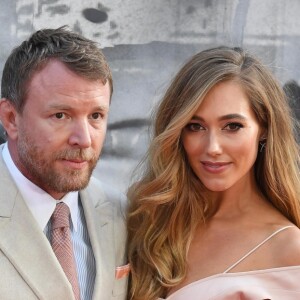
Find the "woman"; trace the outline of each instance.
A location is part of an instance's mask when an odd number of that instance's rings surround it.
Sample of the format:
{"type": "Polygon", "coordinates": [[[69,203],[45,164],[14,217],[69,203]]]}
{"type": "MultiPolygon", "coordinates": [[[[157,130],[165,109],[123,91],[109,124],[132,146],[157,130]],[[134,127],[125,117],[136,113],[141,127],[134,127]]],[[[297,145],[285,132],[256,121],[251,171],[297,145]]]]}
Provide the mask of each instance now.
{"type": "Polygon", "coordinates": [[[130,204],[128,223],[129,237],[129,260],[132,272],[131,279],[130,299],[154,300],[159,298],[171,300],[202,299],[300,299],[300,289],[298,281],[300,274],[300,251],[299,150],[293,134],[293,122],[281,87],[268,70],[258,61],[240,48],[221,47],[200,52],[191,58],[176,75],[158,108],[155,120],[154,135],[148,154],[145,171],[137,183],[132,186],[128,193],[130,204]]]}

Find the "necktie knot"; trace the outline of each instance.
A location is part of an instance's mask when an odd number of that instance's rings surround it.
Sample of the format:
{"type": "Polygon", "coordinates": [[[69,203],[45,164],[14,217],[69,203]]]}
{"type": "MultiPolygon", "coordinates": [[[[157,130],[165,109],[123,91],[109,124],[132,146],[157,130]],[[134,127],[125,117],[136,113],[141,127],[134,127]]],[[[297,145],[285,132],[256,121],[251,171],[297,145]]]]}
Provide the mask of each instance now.
{"type": "Polygon", "coordinates": [[[69,227],[69,220],[70,212],[69,207],[64,203],[62,202],[57,204],[53,214],[52,215],[51,219],[52,225],[52,231],[53,229],[69,227]]]}

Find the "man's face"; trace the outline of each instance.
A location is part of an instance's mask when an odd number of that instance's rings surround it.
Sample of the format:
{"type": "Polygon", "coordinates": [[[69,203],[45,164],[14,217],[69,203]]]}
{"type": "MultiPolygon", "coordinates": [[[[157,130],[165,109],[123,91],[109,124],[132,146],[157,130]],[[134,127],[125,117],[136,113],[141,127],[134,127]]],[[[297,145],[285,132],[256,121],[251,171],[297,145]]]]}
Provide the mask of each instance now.
{"type": "Polygon", "coordinates": [[[108,81],[105,85],[100,81],[91,81],[81,77],[72,72],[62,63],[56,60],[52,60],[42,70],[35,74],[30,82],[23,112],[16,117],[17,137],[9,144],[13,159],[20,171],[30,180],[54,197],[58,199],[68,192],[82,189],[88,184],[91,174],[97,163],[105,137],[110,98],[110,91],[108,81]]]}

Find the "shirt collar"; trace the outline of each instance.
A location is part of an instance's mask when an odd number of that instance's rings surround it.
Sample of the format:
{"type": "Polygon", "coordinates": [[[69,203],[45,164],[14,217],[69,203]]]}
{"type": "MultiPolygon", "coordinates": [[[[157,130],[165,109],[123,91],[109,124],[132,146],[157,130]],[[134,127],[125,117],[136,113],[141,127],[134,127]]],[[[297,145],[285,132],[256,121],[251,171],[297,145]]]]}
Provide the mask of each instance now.
{"type": "Polygon", "coordinates": [[[5,142],[2,153],[3,159],[25,202],[34,217],[42,230],[44,230],[51,217],[58,202],[63,202],[67,204],[70,210],[71,218],[73,227],[75,231],[77,231],[78,209],[78,191],[74,192],[70,192],[66,194],[63,198],[58,201],[46,192],[26,178],[19,170],[14,163],[11,157],[8,146],[5,142]]]}

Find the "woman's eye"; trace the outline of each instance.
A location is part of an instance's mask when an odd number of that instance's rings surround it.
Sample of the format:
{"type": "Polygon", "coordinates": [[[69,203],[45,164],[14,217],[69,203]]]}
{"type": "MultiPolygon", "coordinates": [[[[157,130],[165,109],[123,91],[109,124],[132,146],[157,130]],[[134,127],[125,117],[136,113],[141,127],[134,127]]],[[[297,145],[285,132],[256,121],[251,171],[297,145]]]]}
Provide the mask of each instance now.
{"type": "Polygon", "coordinates": [[[204,129],[203,126],[202,126],[198,123],[191,123],[187,125],[187,129],[190,131],[196,132],[204,129]]]}
{"type": "Polygon", "coordinates": [[[226,130],[232,131],[236,131],[240,129],[241,128],[243,128],[243,125],[239,123],[231,123],[227,124],[224,128],[226,130]]]}

